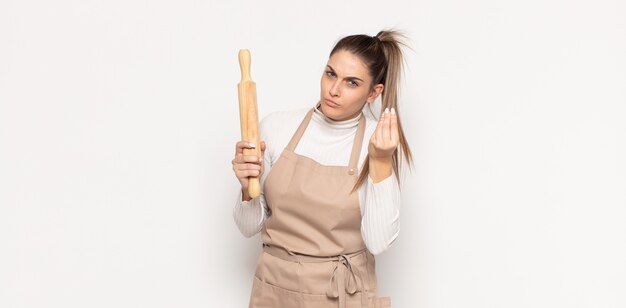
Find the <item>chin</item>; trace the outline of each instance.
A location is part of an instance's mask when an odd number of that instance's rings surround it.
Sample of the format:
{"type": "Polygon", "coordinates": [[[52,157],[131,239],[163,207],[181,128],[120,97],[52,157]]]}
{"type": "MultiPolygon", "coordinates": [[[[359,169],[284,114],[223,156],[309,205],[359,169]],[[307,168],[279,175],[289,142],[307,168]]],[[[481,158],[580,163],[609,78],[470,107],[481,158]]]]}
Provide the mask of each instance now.
{"type": "Polygon", "coordinates": [[[333,108],[331,108],[325,105],[325,103],[322,103],[319,109],[324,115],[332,119],[332,117],[336,117],[337,116],[334,111],[333,108]]]}

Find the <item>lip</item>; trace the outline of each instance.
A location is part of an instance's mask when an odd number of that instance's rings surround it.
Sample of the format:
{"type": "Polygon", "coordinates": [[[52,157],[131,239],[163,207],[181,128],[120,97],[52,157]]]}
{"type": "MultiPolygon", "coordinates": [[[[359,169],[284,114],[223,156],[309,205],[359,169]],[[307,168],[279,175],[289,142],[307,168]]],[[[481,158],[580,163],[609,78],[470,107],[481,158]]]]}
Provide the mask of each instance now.
{"type": "Polygon", "coordinates": [[[333,101],[329,99],[324,99],[325,104],[329,106],[329,107],[336,108],[340,106],[340,105],[333,101]]]}

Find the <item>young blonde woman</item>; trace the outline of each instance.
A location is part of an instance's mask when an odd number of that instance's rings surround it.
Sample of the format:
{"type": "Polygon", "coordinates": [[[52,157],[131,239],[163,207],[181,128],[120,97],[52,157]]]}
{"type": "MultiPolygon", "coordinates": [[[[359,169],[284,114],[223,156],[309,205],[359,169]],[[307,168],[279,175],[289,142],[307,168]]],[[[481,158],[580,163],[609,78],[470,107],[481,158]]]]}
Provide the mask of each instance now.
{"type": "Polygon", "coordinates": [[[378,296],[374,256],[388,249],[398,236],[400,203],[399,168],[401,161],[413,162],[400,122],[397,97],[402,65],[401,34],[395,31],[380,31],[376,36],[354,35],[342,38],[332,49],[321,79],[320,101],[312,108],[272,113],[260,122],[261,144],[256,145],[241,141],[237,143],[233,169],[242,186],[233,213],[236,224],[245,237],[261,232],[263,250],[257,262],[249,308],[390,307],[390,298],[378,296]],[[252,200],[247,193],[249,176],[261,176],[262,194],[252,200]],[[259,146],[263,154],[261,159],[243,155],[243,148],[259,146]],[[382,94],[381,111],[373,115],[371,104],[382,94]]]}

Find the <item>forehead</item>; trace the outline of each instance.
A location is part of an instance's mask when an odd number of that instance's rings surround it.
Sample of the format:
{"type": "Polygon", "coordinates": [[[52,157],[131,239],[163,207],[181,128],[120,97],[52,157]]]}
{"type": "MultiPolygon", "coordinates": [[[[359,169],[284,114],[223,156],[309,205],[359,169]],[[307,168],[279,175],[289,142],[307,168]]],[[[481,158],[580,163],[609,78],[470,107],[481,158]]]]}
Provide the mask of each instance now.
{"type": "Polygon", "coordinates": [[[342,75],[346,76],[357,77],[364,79],[368,77],[368,69],[364,62],[357,56],[350,52],[345,50],[341,50],[334,53],[328,60],[327,64],[333,68],[338,75],[342,75]]]}

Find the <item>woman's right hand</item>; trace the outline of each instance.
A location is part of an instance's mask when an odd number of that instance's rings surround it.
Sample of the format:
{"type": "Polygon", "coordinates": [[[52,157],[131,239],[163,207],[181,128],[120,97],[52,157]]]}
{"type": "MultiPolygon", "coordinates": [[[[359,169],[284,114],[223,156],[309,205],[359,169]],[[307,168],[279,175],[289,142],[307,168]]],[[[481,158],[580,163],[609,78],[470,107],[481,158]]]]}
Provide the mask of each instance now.
{"type": "Polygon", "coordinates": [[[248,200],[252,199],[248,196],[249,177],[259,177],[259,180],[263,172],[263,159],[266,146],[265,142],[261,140],[261,156],[259,157],[252,155],[243,155],[243,149],[251,149],[255,148],[251,143],[244,141],[240,141],[236,143],[236,150],[235,157],[232,161],[233,169],[237,178],[241,184],[242,187],[243,199],[248,200]]]}

